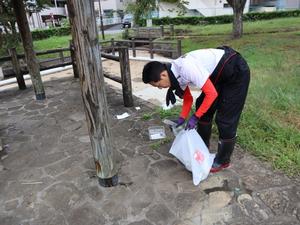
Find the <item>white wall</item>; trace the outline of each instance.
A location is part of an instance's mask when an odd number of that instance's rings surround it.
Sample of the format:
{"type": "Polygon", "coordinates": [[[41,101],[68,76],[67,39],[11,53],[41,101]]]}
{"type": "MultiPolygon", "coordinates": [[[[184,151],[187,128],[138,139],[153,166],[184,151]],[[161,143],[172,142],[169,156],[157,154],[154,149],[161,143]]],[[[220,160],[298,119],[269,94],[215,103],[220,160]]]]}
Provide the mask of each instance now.
{"type": "Polygon", "coordinates": [[[27,19],[31,30],[44,28],[45,26],[43,22],[42,21],[41,17],[38,15],[40,14],[32,13],[33,14],[29,17],[27,14],[27,19]]]}
{"type": "Polygon", "coordinates": [[[62,15],[67,16],[67,13],[66,8],[62,7],[56,7],[58,8],[53,7],[49,7],[44,9],[40,12],[36,13],[32,13],[32,15],[31,16],[27,18],[29,23],[30,28],[33,29],[44,28],[45,26],[45,25],[42,21],[42,20],[41,16],[44,15],[52,15],[50,14],[57,15],[62,15]]]}
{"type": "Polygon", "coordinates": [[[66,16],[66,11],[64,7],[60,7],[54,8],[56,7],[49,7],[51,8],[46,8],[42,10],[39,14],[42,15],[50,15],[51,12],[54,15],[62,15],[66,16]]]}
{"type": "Polygon", "coordinates": [[[277,10],[275,6],[273,7],[259,7],[254,11],[259,12],[273,12],[277,10]]]}
{"type": "Polygon", "coordinates": [[[123,10],[124,8],[124,6],[123,2],[119,1],[121,0],[116,0],[116,10],[123,10]]]}
{"type": "MultiPolygon", "coordinates": [[[[119,1],[121,0],[102,0],[100,1],[102,13],[106,10],[113,10],[113,17],[118,17],[117,10],[124,10],[124,1],[122,2],[119,1]]],[[[95,10],[99,10],[99,1],[97,0],[95,0],[94,3],[95,10]]]]}
{"type": "Polygon", "coordinates": [[[300,7],[300,0],[285,0],[285,8],[288,9],[299,9],[300,7]]]}
{"type": "MultiPolygon", "coordinates": [[[[233,14],[233,9],[229,6],[228,8],[224,8],[224,4],[228,4],[226,0],[189,0],[189,4],[186,6],[188,10],[187,14],[184,15],[187,16],[198,15],[193,12],[195,10],[199,12],[199,15],[208,16],[229,15],[233,14]]],[[[159,18],[168,16],[171,17],[177,17],[176,6],[175,4],[165,3],[159,3],[159,18]]],[[[245,7],[244,12],[245,13],[249,12],[249,8],[250,0],[247,0],[245,7]]]]}
{"type": "MultiPolygon", "coordinates": [[[[101,4],[102,10],[124,10],[124,6],[126,5],[128,1],[124,0],[122,2],[119,0],[101,0],[101,4]]],[[[96,5],[94,6],[98,8],[98,0],[95,0],[94,4],[96,5]]]]}
{"type": "MultiPolygon", "coordinates": [[[[116,1],[118,0],[101,0],[101,4],[102,10],[115,10],[117,9],[117,5],[116,1]]],[[[98,3],[98,1],[95,2],[98,3]]]]}
{"type": "Polygon", "coordinates": [[[159,4],[159,18],[166,17],[177,17],[178,13],[176,12],[176,8],[177,9],[175,4],[168,3],[162,2],[160,3],[159,4]]]}

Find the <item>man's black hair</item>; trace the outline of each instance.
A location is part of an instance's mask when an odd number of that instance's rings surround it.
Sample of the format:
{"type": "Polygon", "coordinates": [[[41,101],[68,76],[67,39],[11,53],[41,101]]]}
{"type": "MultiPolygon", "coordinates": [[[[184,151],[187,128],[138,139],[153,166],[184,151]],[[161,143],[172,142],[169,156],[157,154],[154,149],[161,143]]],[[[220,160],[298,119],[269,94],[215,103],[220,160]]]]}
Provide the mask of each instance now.
{"type": "Polygon", "coordinates": [[[149,83],[153,81],[154,82],[156,82],[160,80],[160,75],[162,71],[166,70],[166,68],[164,64],[157,61],[153,61],[148,63],[144,66],[144,67],[142,75],[142,79],[145,84],[149,83]]]}

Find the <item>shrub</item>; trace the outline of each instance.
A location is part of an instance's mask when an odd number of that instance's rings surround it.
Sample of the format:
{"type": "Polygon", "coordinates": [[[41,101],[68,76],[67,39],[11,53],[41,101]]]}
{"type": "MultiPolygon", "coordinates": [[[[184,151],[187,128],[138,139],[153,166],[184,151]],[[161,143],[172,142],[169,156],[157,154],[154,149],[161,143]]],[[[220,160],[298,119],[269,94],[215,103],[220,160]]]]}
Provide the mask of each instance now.
{"type": "Polygon", "coordinates": [[[42,29],[33,31],[32,34],[33,40],[37,40],[44,39],[54,36],[65,36],[70,34],[71,32],[71,28],[69,27],[62,27],[58,28],[42,29]]]}
{"type": "MultiPolygon", "coordinates": [[[[195,25],[206,24],[219,24],[232,23],[233,19],[233,15],[222,15],[224,16],[202,17],[203,16],[198,17],[192,16],[194,17],[176,17],[172,18],[168,17],[160,18],[153,18],[152,21],[154,25],[167,25],[172,24],[176,25],[185,24],[195,25]]],[[[251,12],[243,15],[243,21],[253,21],[270,19],[286,17],[299,17],[300,15],[300,10],[296,10],[292,11],[287,11],[265,12],[251,12]]],[[[143,24],[145,23],[144,21],[143,24]]]]}

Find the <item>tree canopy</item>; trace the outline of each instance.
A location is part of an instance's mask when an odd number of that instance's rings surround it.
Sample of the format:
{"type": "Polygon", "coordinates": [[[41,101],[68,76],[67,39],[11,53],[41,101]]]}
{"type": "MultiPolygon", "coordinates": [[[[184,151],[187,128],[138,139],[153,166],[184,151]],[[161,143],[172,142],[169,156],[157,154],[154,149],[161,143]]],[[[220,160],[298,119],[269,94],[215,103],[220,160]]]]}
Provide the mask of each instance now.
{"type": "Polygon", "coordinates": [[[136,2],[134,3],[130,3],[128,4],[126,9],[127,11],[132,13],[133,14],[135,23],[137,23],[143,18],[149,18],[152,11],[156,9],[157,9],[156,2],[156,0],[136,0],[136,2]]]}
{"type": "MultiPolygon", "coordinates": [[[[129,3],[126,8],[126,11],[131,12],[134,16],[134,20],[137,24],[142,18],[151,18],[151,12],[158,9],[159,5],[158,5],[156,0],[136,0],[136,2],[134,3],[129,3]]],[[[176,4],[176,5],[179,10],[177,11],[179,15],[183,15],[185,12],[185,5],[189,3],[188,2],[187,0],[160,0],[160,2],[166,2],[176,4]]]]}
{"type": "MultiPolygon", "coordinates": [[[[3,33],[6,35],[1,35],[0,40],[1,38],[0,45],[0,46],[6,48],[15,47],[19,41],[17,33],[16,24],[16,18],[12,5],[12,1],[10,0],[0,0],[0,24],[3,28],[3,33]]],[[[37,0],[34,2],[28,1],[24,1],[24,2],[26,6],[26,10],[29,14],[33,8],[38,12],[42,10],[44,8],[51,5],[51,1],[49,0],[37,0]]]]}

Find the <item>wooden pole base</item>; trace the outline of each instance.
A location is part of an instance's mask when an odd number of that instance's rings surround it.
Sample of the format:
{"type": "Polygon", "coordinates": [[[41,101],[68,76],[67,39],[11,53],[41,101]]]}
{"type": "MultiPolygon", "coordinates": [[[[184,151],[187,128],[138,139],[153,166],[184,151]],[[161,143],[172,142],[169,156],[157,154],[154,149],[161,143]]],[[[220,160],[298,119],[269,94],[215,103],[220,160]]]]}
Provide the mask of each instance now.
{"type": "Polygon", "coordinates": [[[117,186],[118,184],[118,175],[114,175],[113,177],[109,178],[98,178],[98,183],[99,181],[100,186],[105,187],[110,187],[117,186]]]}
{"type": "Polygon", "coordinates": [[[46,97],[45,93],[40,93],[42,94],[36,94],[36,100],[44,100],[46,97]]]}

